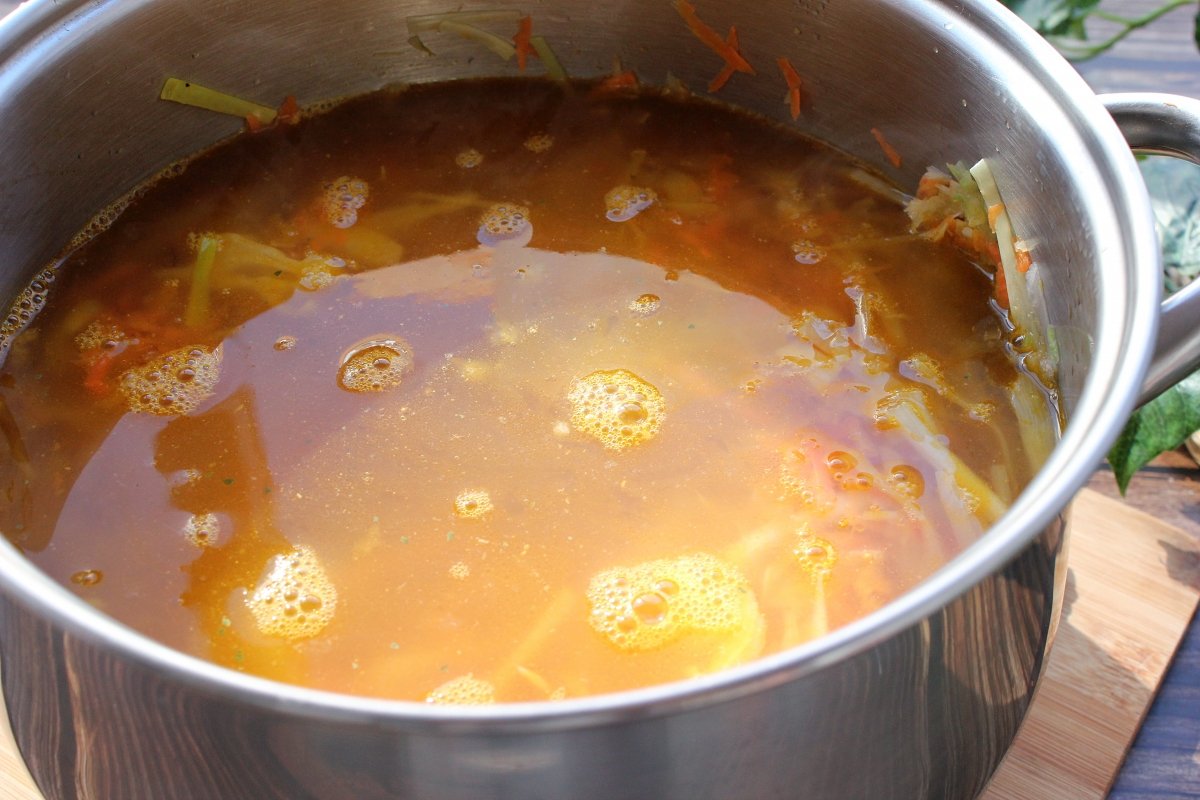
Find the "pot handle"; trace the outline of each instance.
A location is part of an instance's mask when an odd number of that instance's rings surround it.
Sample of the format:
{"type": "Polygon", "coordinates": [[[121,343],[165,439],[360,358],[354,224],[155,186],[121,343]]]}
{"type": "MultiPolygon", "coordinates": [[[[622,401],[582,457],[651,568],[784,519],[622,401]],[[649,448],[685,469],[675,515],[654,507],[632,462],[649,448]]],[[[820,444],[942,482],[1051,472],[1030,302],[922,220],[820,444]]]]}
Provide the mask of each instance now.
{"type": "MultiPolygon", "coordinates": [[[[1200,165],[1200,100],[1169,94],[1143,93],[1100,94],[1099,98],[1113,118],[1131,148],[1141,152],[1179,157],[1200,165]]],[[[1152,359],[1138,398],[1139,405],[1151,400],[1200,367],[1200,279],[1163,301],[1159,330],[1152,359]]]]}

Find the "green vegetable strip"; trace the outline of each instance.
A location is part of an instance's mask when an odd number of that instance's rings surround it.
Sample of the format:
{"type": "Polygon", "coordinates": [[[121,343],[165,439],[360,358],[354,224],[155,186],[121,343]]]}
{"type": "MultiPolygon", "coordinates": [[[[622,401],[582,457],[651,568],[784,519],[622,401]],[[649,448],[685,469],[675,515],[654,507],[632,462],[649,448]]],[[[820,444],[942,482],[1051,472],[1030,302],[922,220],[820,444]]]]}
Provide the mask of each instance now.
{"type": "Polygon", "coordinates": [[[510,60],[515,54],[515,47],[508,41],[496,35],[470,24],[447,20],[440,23],[436,29],[440,31],[456,33],[464,38],[478,42],[489,49],[504,60],[510,60]]]}
{"type": "Polygon", "coordinates": [[[1018,269],[1014,243],[1015,237],[1009,216],[987,161],[982,159],[970,169],[987,207],[999,206],[1001,210],[997,216],[994,230],[1001,259],[1008,295],[1011,317],[1017,328],[1029,337],[1035,353],[1046,354],[1045,337],[1049,320],[1039,319],[1041,304],[1035,302],[1031,295],[1028,276],[1018,269]]]}
{"type": "Polygon", "coordinates": [[[1031,468],[1035,471],[1041,468],[1048,460],[1056,439],[1053,433],[1054,416],[1047,413],[1046,398],[1033,379],[1025,374],[1019,374],[1010,391],[1011,403],[1018,421],[1020,436],[1025,454],[1031,468]]]}
{"type": "Polygon", "coordinates": [[[413,35],[429,31],[440,30],[442,23],[447,22],[475,25],[497,23],[515,23],[519,21],[522,15],[518,10],[495,10],[493,11],[465,12],[457,12],[410,16],[405,19],[408,32],[413,35]]]}
{"type": "Polygon", "coordinates": [[[478,27],[481,24],[499,23],[514,24],[521,18],[521,13],[514,10],[502,10],[500,11],[458,12],[410,16],[405,19],[407,29],[410,34],[408,41],[411,46],[429,55],[434,55],[420,37],[420,33],[435,32],[455,33],[465,38],[479,42],[506,61],[515,56],[515,47],[507,40],[478,27]]]}
{"type": "Polygon", "coordinates": [[[544,38],[540,36],[531,36],[530,44],[547,69],[547,74],[556,81],[565,82],[567,78],[567,74],[558,58],[544,38]]]}
{"type": "Polygon", "coordinates": [[[275,109],[187,81],[176,78],[168,78],[164,84],[160,93],[160,99],[243,118],[253,116],[265,125],[269,125],[275,120],[277,113],[275,109]]]}
{"type": "Polygon", "coordinates": [[[197,245],[197,253],[184,320],[187,327],[194,328],[202,325],[208,320],[211,276],[212,270],[219,247],[219,240],[215,235],[207,234],[201,237],[197,245]]]}

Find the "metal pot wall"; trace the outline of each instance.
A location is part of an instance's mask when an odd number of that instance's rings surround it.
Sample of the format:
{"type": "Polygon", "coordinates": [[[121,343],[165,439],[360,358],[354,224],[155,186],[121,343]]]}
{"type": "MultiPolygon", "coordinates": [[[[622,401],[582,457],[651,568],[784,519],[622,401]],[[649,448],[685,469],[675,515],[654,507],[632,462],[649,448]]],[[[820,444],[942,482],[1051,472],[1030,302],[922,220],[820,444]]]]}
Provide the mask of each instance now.
{"type": "MultiPolygon", "coordinates": [[[[48,799],[423,798],[969,798],[980,792],[1017,731],[1051,641],[1064,575],[1062,510],[1104,453],[1135,403],[1195,366],[1200,346],[1191,335],[1192,296],[1172,301],[1157,349],[1159,264],[1148,201],[1128,146],[1100,101],[1047,45],[991,0],[804,0],[737,5],[712,1],[700,9],[718,30],[736,21],[746,55],[760,65],[786,54],[806,78],[802,128],[912,187],[926,165],[989,157],[1018,229],[1045,270],[1048,305],[1062,360],[1060,384],[1068,426],[1048,464],[988,535],[920,586],[888,607],[819,641],[718,675],[624,694],[548,703],[477,708],[441,708],[320,693],[237,674],[166,649],[98,613],[37,571],[8,542],[0,543],[0,652],[5,696],[20,749],[48,799]],[[870,130],[879,127],[905,158],[899,169],[884,162],[870,130]]],[[[458,9],[423,1],[33,0],[0,26],[0,296],[11,297],[100,209],[167,164],[236,131],[238,122],[155,100],[165,75],[187,77],[270,103],[292,92],[304,103],[369,90],[385,84],[503,73],[515,67],[477,56],[471,44],[447,38],[432,59],[406,46],[405,15],[458,9]]],[[[690,35],[668,3],[528,0],[521,5],[577,77],[606,73],[615,55],[650,83],[673,75],[701,87],[721,64],[690,35]]],[[[1200,157],[1200,103],[1179,98],[1106,98],[1136,146],[1200,157]]],[[[722,99],[785,120],[779,87],[765,80],[731,82],[722,99]]]]}

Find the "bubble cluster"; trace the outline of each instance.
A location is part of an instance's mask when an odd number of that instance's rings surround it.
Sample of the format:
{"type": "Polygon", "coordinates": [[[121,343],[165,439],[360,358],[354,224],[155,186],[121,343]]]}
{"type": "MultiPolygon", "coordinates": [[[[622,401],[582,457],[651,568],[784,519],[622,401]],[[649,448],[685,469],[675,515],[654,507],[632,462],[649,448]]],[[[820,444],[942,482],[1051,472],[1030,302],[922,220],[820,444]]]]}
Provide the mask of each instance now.
{"type": "Polygon", "coordinates": [[[410,344],[398,337],[394,338],[368,340],[355,345],[343,356],[338,375],[338,382],[341,387],[353,392],[383,391],[400,385],[403,379],[414,367],[414,354],[410,344]]]}
{"type": "Polygon", "coordinates": [[[56,272],[50,267],[39,272],[21,291],[11,305],[8,313],[0,325],[0,356],[11,346],[12,337],[24,329],[45,306],[50,284],[55,280],[56,272]]]}
{"type": "Polygon", "coordinates": [[[298,282],[300,287],[308,291],[316,291],[333,283],[337,271],[343,270],[347,265],[345,260],[335,256],[330,256],[309,252],[300,265],[301,275],[298,282]]]}
{"type": "Polygon", "coordinates": [[[221,529],[218,517],[212,513],[190,515],[184,526],[184,537],[193,545],[201,548],[215,546],[220,538],[221,529]]]}
{"type": "Polygon", "coordinates": [[[532,237],[532,226],[527,207],[510,203],[493,204],[482,216],[476,238],[482,245],[493,246],[504,244],[510,244],[521,246],[528,244],[532,237]]]}
{"type": "Polygon", "coordinates": [[[618,567],[599,572],[590,582],[587,594],[590,606],[589,622],[593,628],[622,650],[641,651],[658,648],[690,634],[701,632],[729,632],[760,623],[757,603],[746,579],[736,568],[706,553],[697,553],[676,558],[650,561],[633,567],[618,567]]]}
{"type": "Polygon", "coordinates": [[[887,477],[888,484],[900,495],[914,500],[920,498],[924,494],[925,482],[922,473],[915,467],[903,463],[892,467],[887,477]]]}
{"type": "Polygon", "coordinates": [[[456,580],[466,580],[470,575],[470,567],[464,562],[459,561],[454,563],[449,569],[449,573],[450,577],[456,580]]]}
{"type": "Polygon", "coordinates": [[[550,135],[545,133],[532,135],[526,139],[523,145],[526,149],[534,153],[543,153],[551,149],[554,143],[554,138],[550,135]]]}
{"type": "Polygon", "coordinates": [[[331,621],[337,606],[337,592],[325,573],[313,550],[306,546],[301,546],[289,553],[275,556],[268,573],[245,601],[258,627],[265,635],[291,640],[310,638],[320,633],[331,621]]]}
{"type": "Polygon", "coordinates": [[[800,264],[810,265],[818,263],[825,258],[826,254],[825,249],[808,240],[798,240],[791,245],[794,258],[800,264]]]}
{"type": "Polygon", "coordinates": [[[125,372],[120,378],[120,387],[132,411],[167,416],[190,413],[212,394],[220,376],[221,348],[185,347],[167,353],[141,366],[125,372]]]}
{"type": "Polygon", "coordinates": [[[608,449],[620,450],[651,439],[658,433],[665,415],[665,402],[657,388],[627,370],[619,369],[608,371],[597,371],[573,382],[568,393],[568,399],[572,407],[571,424],[576,430],[596,438],[608,449]]]}
{"type": "Polygon", "coordinates": [[[628,221],[653,204],[657,199],[656,193],[651,188],[628,185],[621,185],[609,191],[605,196],[606,216],[610,221],[617,222],[628,221]]]}
{"type": "Polygon", "coordinates": [[[660,297],[651,293],[647,293],[639,296],[633,300],[628,304],[628,309],[635,314],[642,316],[648,316],[657,312],[661,307],[662,302],[660,297]]]}
{"type": "Polygon", "coordinates": [[[470,519],[476,519],[481,518],[491,512],[494,507],[488,491],[480,489],[462,491],[456,498],[454,504],[455,514],[461,518],[470,519]]]}
{"type": "Polygon", "coordinates": [[[75,572],[69,578],[72,583],[85,588],[97,585],[103,580],[103,574],[100,570],[92,569],[88,569],[75,572]]]}
{"type": "Polygon", "coordinates": [[[483,163],[484,157],[479,151],[473,148],[469,148],[458,153],[455,157],[455,163],[460,167],[468,169],[476,167],[483,163]]]}
{"type": "Polygon", "coordinates": [[[321,204],[326,220],[335,227],[343,229],[351,227],[357,222],[358,212],[366,203],[369,193],[369,187],[366,181],[355,177],[342,176],[324,185],[321,204]]]}
{"type": "Polygon", "coordinates": [[[837,552],[833,545],[826,539],[812,535],[803,528],[798,534],[793,553],[801,567],[809,574],[815,578],[823,578],[829,575],[837,561],[837,552]]]}
{"type": "Polygon", "coordinates": [[[75,340],[76,345],[81,351],[100,350],[112,350],[117,348],[126,336],[116,325],[97,320],[92,322],[76,335],[75,340]]]}
{"type": "Polygon", "coordinates": [[[451,679],[437,687],[426,696],[425,702],[432,704],[447,705],[487,705],[495,703],[495,690],[491,683],[484,680],[475,678],[471,673],[451,679]]]}

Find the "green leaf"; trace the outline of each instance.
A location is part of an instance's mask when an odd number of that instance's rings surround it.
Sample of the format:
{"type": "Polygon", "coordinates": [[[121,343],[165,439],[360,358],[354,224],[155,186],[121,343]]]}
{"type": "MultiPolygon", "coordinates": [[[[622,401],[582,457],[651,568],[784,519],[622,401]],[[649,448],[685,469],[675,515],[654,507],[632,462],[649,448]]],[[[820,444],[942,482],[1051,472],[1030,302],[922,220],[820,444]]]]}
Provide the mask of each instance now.
{"type": "Polygon", "coordinates": [[[1178,447],[1194,432],[1200,429],[1200,373],[1195,373],[1136,411],[1132,416],[1108,455],[1108,460],[1113,469],[1120,490],[1123,495],[1131,478],[1136,471],[1160,454],[1178,447]]]}
{"type": "Polygon", "coordinates": [[[1162,248],[1164,272],[1164,287],[1168,293],[1175,292],[1200,275],[1200,167],[1178,158],[1162,157],[1148,157],[1139,161],[1139,167],[1150,194],[1156,229],[1162,248]]]}
{"type": "Polygon", "coordinates": [[[1084,22],[1099,4],[1099,0],[1002,0],[1003,4],[1013,11],[1038,32],[1044,36],[1060,36],[1082,40],[1086,38],[1084,22]]]}

